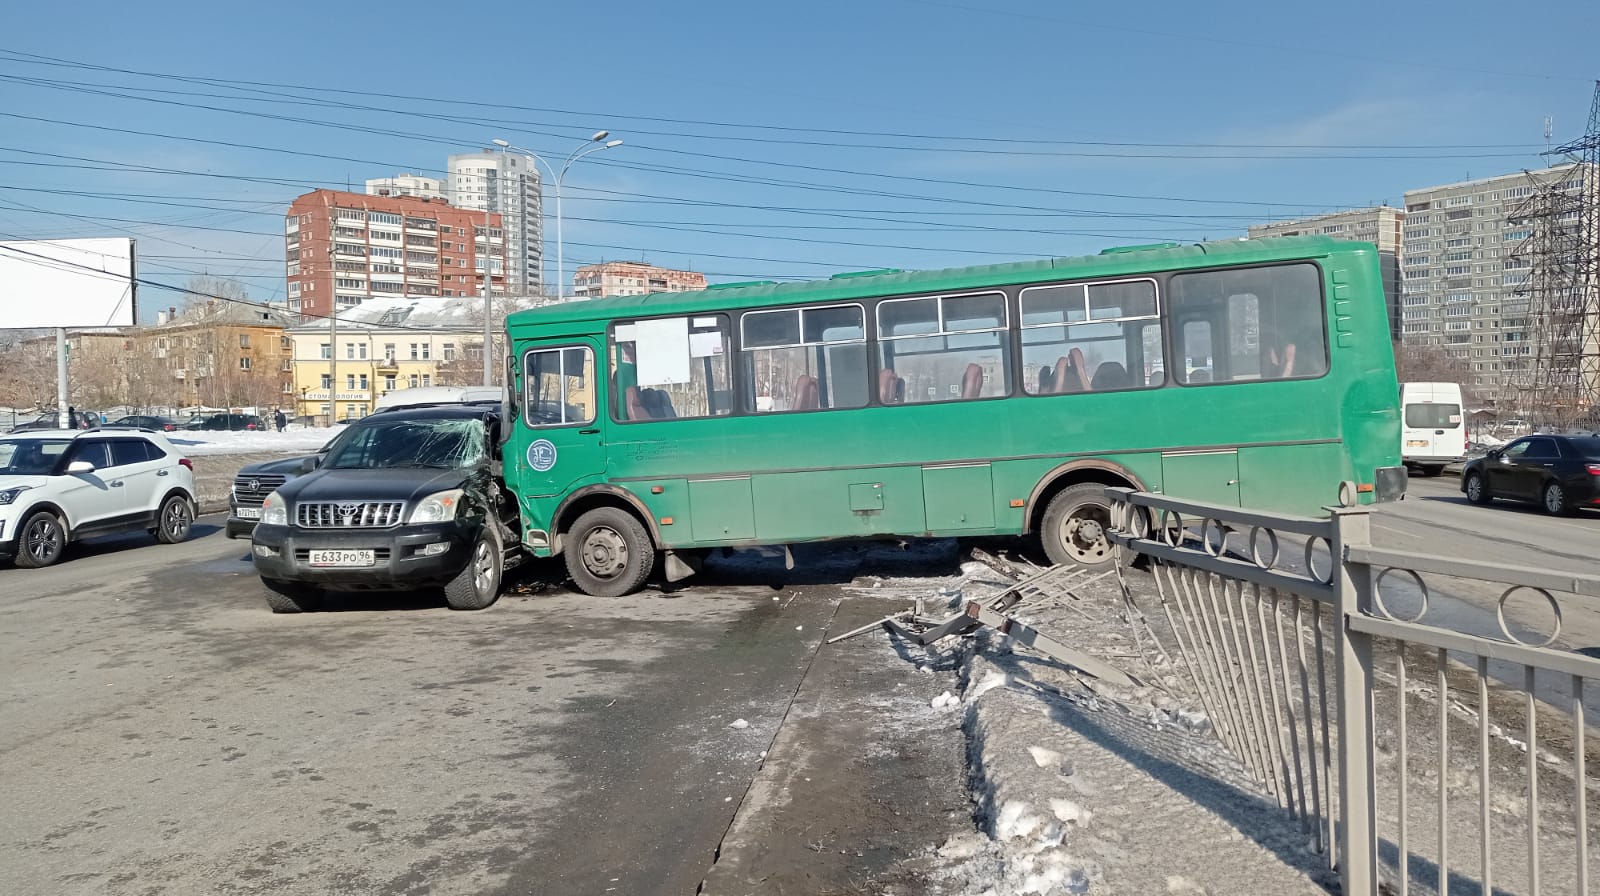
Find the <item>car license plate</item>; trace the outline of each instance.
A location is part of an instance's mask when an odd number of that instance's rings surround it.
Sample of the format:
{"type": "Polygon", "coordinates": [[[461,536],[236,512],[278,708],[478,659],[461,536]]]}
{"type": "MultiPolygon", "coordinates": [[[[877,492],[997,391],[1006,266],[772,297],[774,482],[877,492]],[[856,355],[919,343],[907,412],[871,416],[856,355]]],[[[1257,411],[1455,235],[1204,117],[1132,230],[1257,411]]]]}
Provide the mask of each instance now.
{"type": "Polygon", "coordinates": [[[373,550],[310,550],[308,559],[309,565],[317,567],[362,567],[375,565],[375,554],[373,550]]]}
{"type": "Polygon", "coordinates": [[[1407,447],[1426,447],[1429,443],[1425,440],[1407,440],[1407,447]]]}
{"type": "Polygon", "coordinates": [[[261,508],[255,507],[242,507],[237,509],[236,516],[241,519],[259,520],[261,515],[261,508]]]}

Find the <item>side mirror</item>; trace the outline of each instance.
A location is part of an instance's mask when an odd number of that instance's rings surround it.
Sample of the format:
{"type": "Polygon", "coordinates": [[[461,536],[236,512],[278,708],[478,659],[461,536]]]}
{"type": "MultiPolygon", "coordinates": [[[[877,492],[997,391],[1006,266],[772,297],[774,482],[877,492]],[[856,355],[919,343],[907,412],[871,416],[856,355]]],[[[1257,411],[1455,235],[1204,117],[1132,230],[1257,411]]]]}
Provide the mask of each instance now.
{"type": "Polygon", "coordinates": [[[77,474],[93,472],[96,468],[91,462],[83,460],[77,460],[70,462],[66,470],[67,474],[77,474]]]}
{"type": "Polygon", "coordinates": [[[298,472],[301,474],[306,474],[316,469],[324,455],[319,455],[308,457],[302,460],[298,472]]]}

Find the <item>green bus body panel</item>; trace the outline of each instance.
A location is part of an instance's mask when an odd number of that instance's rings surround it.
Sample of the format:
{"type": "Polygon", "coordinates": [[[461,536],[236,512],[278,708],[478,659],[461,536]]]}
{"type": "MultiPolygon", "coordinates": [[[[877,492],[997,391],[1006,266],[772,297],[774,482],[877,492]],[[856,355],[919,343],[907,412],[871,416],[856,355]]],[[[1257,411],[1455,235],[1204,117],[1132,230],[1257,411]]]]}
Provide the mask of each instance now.
{"type": "Polygon", "coordinates": [[[926,530],[930,532],[945,532],[992,529],[995,520],[991,465],[986,463],[945,467],[926,467],[922,469],[926,523],[926,530]]]}
{"type": "Polygon", "coordinates": [[[1194,500],[1233,506],[1240,505],[1239,471],[1240,467],[1239,451],[1231,449],[1195,452],[1181,452],[1162,455],[1162,471],[1164,480],[1187,482],[1184,497],[1194,500]]]}
{"type": "Polygon", "coordinates": [[[611,420],[607,378],[599,377],[598,455],[574,450],[574,462],[589,469],[562,469],[534,475],[521,457],[531,442],[552,433],[518,424],[505,449],[508,484],[519,495],[527,528],[547,531],[565,495],[531,497],[558,480],[578,485],[603,481],[647,506],[662,548],[794,542],[874,535],[1021,534],[1037,521],[1040,508],[1027,503],[1051,473],[1075,462],[1125,470],[1145,487],[1181,497],[1315,516],[1337,501],[1340,481],[1373,482],[1375,469],[1400,465],[1398,389],[1375,247],[1319,237],[1224,242],[940,271],[883,273],[802,284],[751,284],[694,292],[607,298],[549,306],[511,314],[506,329],[518,353],[567,341],[603,346],[606,324],[617,318],[668,316],[1139,274],[1160,274],[1235,265],[1314,260],[1323,267],[1330,368],[1322,378],[1225,382],[1124,391],[1011,397],[929,404],[626,422],[611,420]]]}
{"type": "Polygon", "coordinates": [[[738,478],[697,480],[688,483],[689,505],[691,517],[690,527],[694,541],[699,543],[745,541],[756,537],[756,530],[751,479],[747,476],[738,478]]]}

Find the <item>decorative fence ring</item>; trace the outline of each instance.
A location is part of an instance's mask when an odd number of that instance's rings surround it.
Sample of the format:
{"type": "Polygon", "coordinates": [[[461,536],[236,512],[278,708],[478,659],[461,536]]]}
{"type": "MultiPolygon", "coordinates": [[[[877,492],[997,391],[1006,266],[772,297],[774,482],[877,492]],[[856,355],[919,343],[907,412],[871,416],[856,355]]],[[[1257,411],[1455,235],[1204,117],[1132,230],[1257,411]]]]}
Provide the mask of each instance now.
{"type": "Polygon", "coordinates": [[[1200,535],[1203,546],[1208,554],[1213,557],[1219,557],[1225,551],[1229,532],[1220,519],[1214,518],[1207,518],[1203,521],[1200,535]],[[1221,536],[1213,549],[1210,534],[1214,530],[1221,536]]]}
{"type": "Polygon", "coordinates": [[[1501,596],[1497,604],[1497,619],[1502,632],[1509,641],[1520,645],[1539,648],[1548,647],[1558,638],[1561,632],[1563,619],[1560,605],[1547,589],[1533,586],[1515,585],[1508,588],[1501,596]],[[1525,588],[1542,595],[1550,605],[1555,618],[1554,630],[1543,642],[1524,641],[1512,633],[1505,618],[1504,607],[1508,598],[1514,593],[1525,588]]]}
{"type": "Polygon", "coordinates": [[[1183,540],[1184,525],[1182,516],[1177,511],[1169,509],[1163,509],[1160,520],[1161,531],[1161,540],[1169,546],[1176,548],[1180,546],[1183,540]]]}
{"type": "Polygon", "coordinates": [[[1132,530],[1134,536],[1140,539],[1148,539],[1151,533],[1150,515],[1147,508],[1130,505],[1132,530]]]}
{"type": "Polygon", "coordinates": [[[1387,619],[1415,624],[1421,620],[1428,610],[1430,594],[1427,584],[1415,570],[1391,567],[1383,570],[1374,581],[1373,597],[1376,607],[1387,619]],[[1386,576],[1396,571],[1410,576],[1416,584],[1421,594],[1421,606],[1415,616],[1410,618],[1403,618],[1396,615],[1383,600],[1382,591],[1383,583],[1386,576]]]}
{"type": "Polygon", "coordinates": [[[1306,542],[1304,553],[1304,557],[1307,574],[1314,580],[1324,585],[1331,584],[1336,564],[1332,555],[1331,544],[1325,536],[1311,536],[1306,542]],[[1329,551],[1330,563],[1327,576],[1323,577],[1317,573],[1314,563],[1313,548],[1320,542],[1327,546],[1329,551]]]}
{"type": "Polygon", "coordinates": [[[1252,527],[1248,541],[1249,548],[1252,561],[1260,568],[1269,570],[1275,568],[1280,552],[1279,540],[1274,530],[1258,525],[1252,527]],[[1263,532],[1267,535],[1267,539],[1271,549],[1269,559],[1263,560],[1259,549],[1258,536],[1263,532]]]}

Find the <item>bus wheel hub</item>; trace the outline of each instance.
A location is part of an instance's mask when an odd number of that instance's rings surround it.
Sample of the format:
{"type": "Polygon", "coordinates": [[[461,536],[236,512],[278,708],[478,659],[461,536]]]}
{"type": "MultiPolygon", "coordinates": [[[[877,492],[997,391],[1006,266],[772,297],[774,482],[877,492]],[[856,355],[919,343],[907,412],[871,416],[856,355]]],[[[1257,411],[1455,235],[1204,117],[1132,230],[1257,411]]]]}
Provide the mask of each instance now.
{"type": "Polygon", "coordinates": [[[583,554],[585,565],[590,571],[599,576],[614,575],[623,569],[626,564],[627,550],[626,543],[618,533],[609,529],[596,529],[590,533],[584,546],[583,554]]]}

